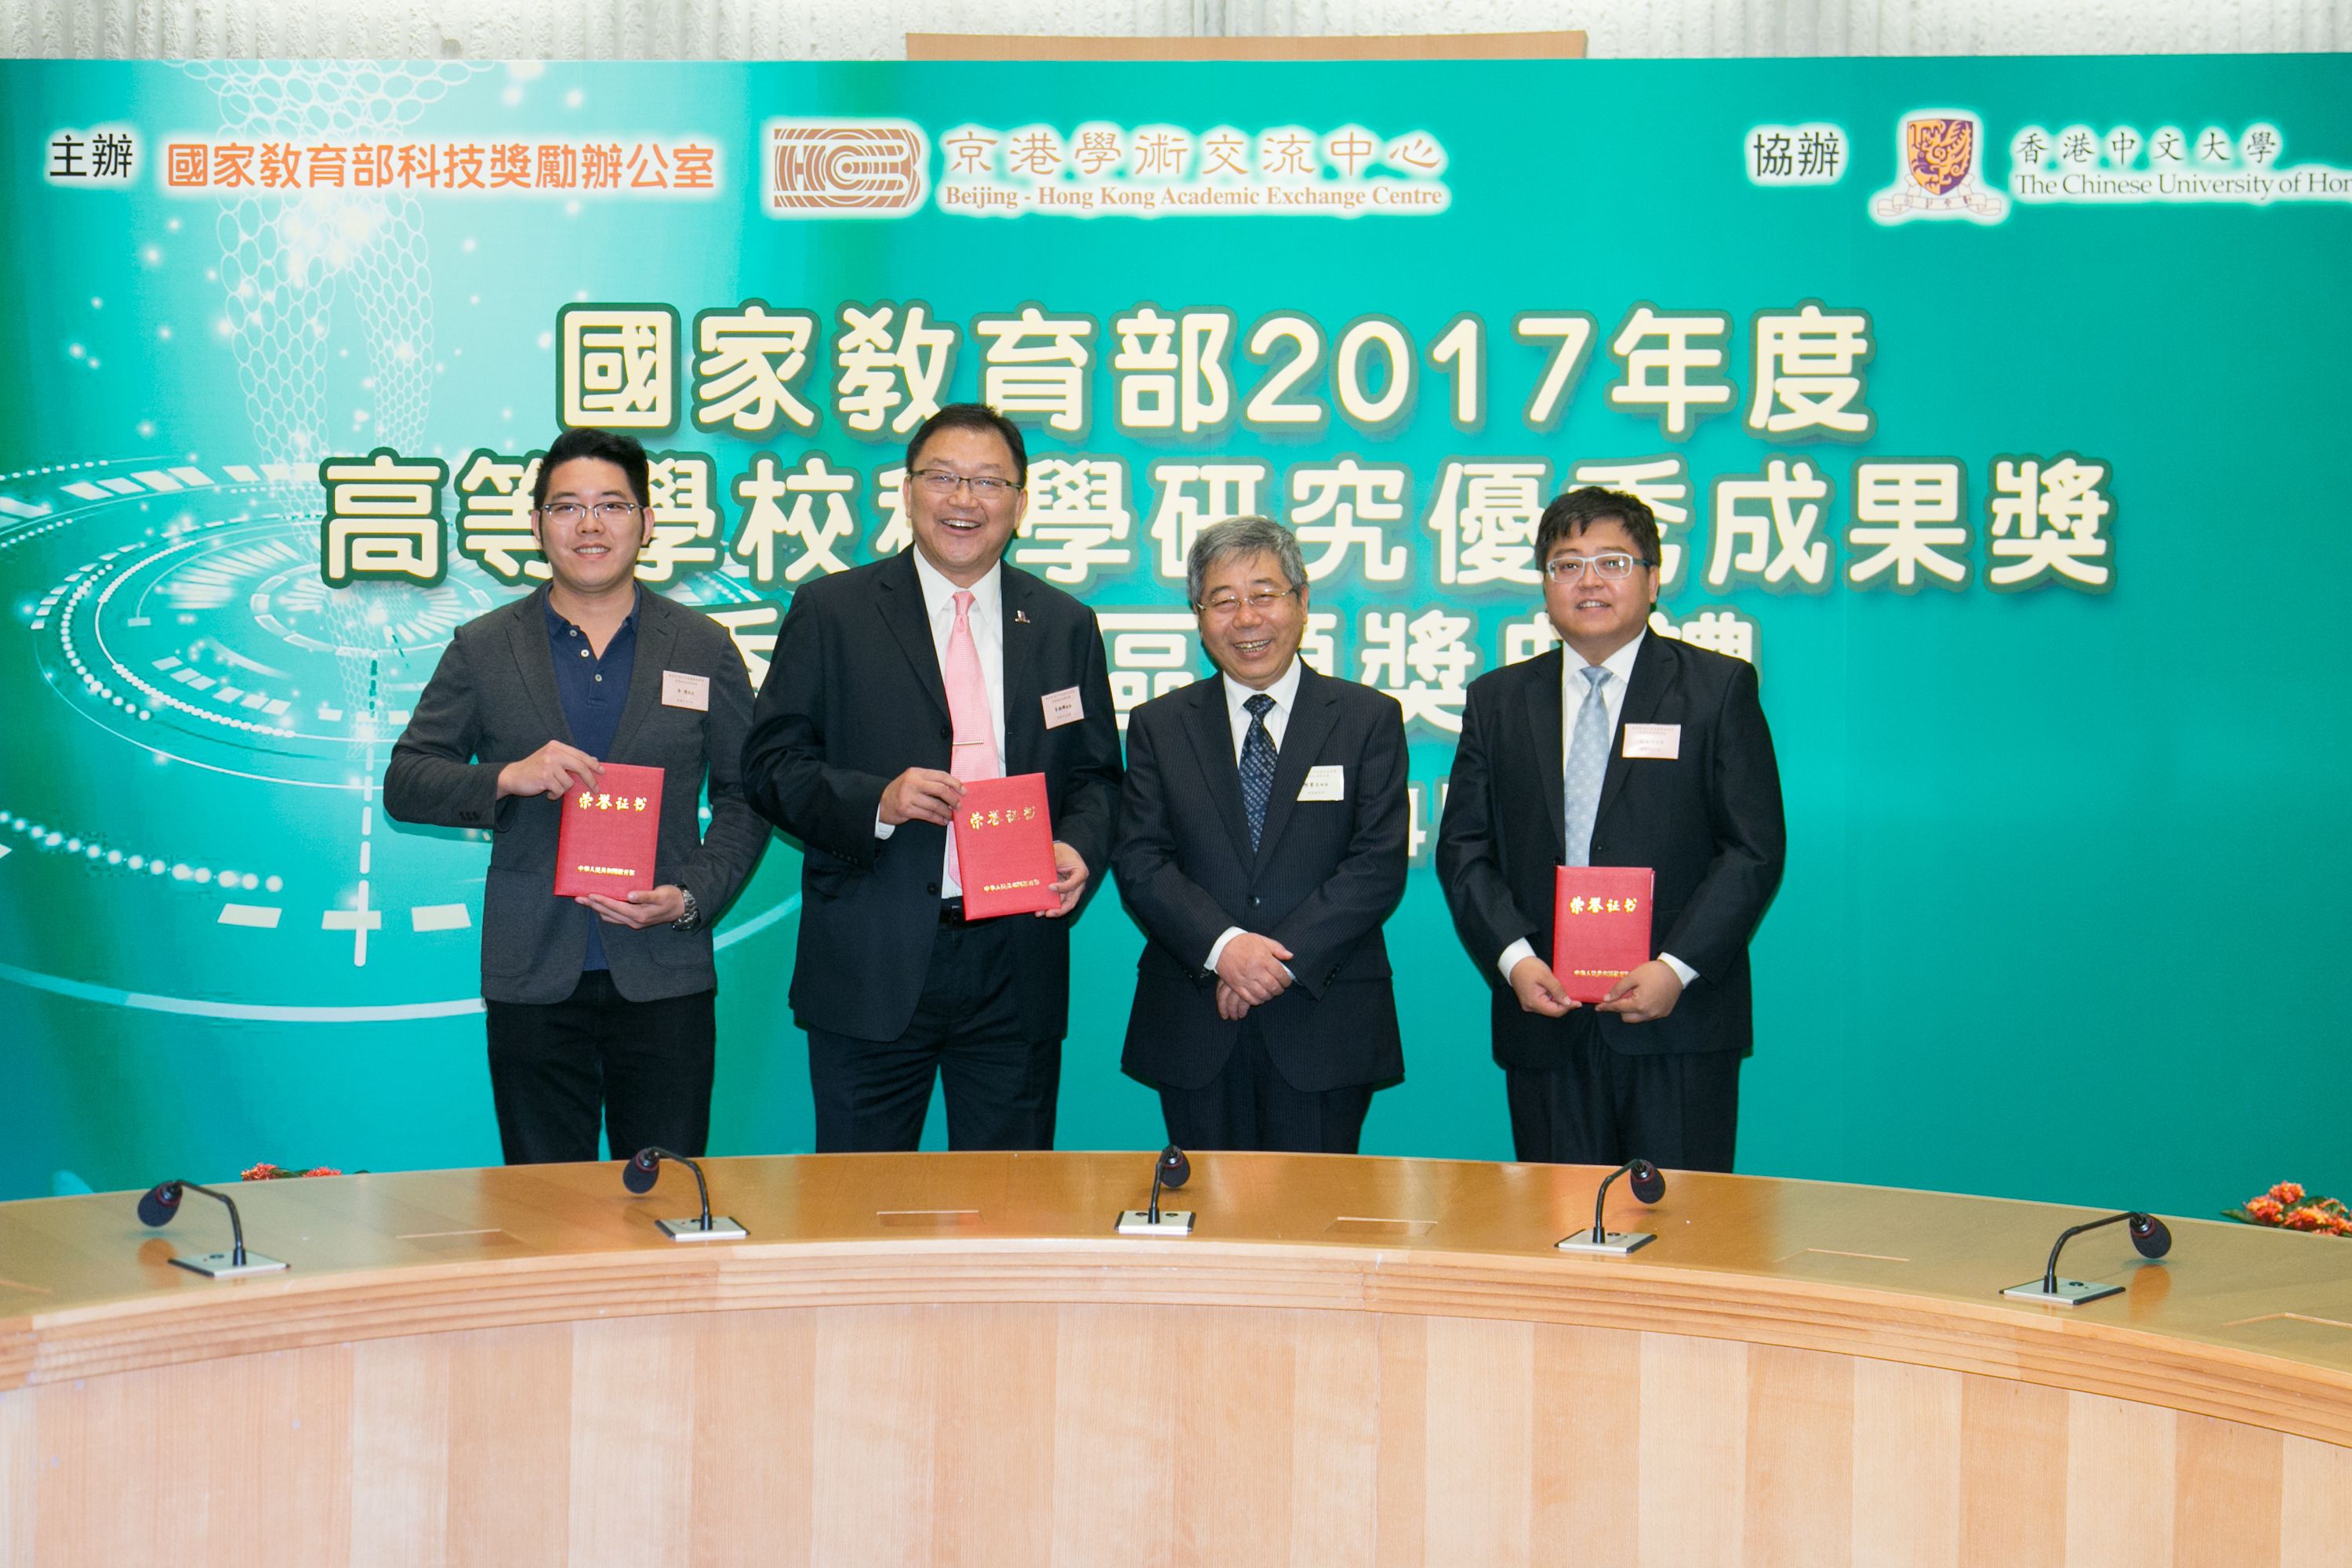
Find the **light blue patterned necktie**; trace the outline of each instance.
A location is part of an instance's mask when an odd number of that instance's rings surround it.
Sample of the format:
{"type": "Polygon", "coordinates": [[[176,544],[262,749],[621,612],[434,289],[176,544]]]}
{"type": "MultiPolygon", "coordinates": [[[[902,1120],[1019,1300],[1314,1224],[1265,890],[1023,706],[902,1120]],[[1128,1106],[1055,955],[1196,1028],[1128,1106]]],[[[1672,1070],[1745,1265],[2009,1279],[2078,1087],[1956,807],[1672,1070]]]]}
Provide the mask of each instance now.
{"type": "Polygon", "coordinates": [[[1610,724],[1602,689],[1610,674],[1605,667],[1593,665],[1580,670],[1590,688],[1576,714],[1564,773],[1564,795],[1567,865],[1591,865],[1591,843],[1607,761],[1610,724]]]}
{"type": "Polygon", "coordinates": [[[1244,706],[1252,715],[1239,759],[1238,767],[1252,849],[1255,851],[1259,847],[1271,795],[1276,763],[1276,750],[1264,719],[1276,704],[1269,695],[1260,692],[1248,697],[1244,706]]]}

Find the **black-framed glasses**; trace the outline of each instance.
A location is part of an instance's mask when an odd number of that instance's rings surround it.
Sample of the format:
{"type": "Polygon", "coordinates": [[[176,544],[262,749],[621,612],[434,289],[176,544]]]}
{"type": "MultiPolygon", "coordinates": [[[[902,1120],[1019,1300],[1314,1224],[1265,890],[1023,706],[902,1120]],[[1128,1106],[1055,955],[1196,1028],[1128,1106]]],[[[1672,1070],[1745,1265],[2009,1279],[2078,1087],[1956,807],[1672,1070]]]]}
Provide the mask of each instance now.
{"type": "Polygon", "coordinates": [[[1560,555],[1544,563],[1543,572],[1552,583],[1565,584],[1578,581],[1589,567],[1599,578],[1607,581],[1621,581],[1630,576],[1637,565],[1646,567],[1654,564],[1645,559],[1627,552],[1610,552],[1590,557],[1560,555]]]}
{"type": "Polygon", "coordinates": [[[591,504],[573,501],[551,502],[539,510],[544,518],[567,526],[576,525],[592,513],[600,523],[616,525],[633,520],[643,509],[635,501],[606,501],[591,504]]]}
{"type": "Polygon", "coordinates": [[[1228,593],[1215,595],[1195,606],[1198,611],[1217,618],[1230,617],[1245,605],[1255,613],[1263,614],[1272,610],[1286,599],[1294,597],[1300,592],[1296,586],[1280,590],[1264,589],[1242,595],[1228,593]]]}
{"type": "Polygon", "coordinates": [[[940,499],[951,497],[960,487],[969,486],[976,499],[985,502],[1003,501],[1023,487],[1013,481],[997,477],[964,475],[946,468],[927,468],[915,471],[912,476],[929,494],[940,499]]]}

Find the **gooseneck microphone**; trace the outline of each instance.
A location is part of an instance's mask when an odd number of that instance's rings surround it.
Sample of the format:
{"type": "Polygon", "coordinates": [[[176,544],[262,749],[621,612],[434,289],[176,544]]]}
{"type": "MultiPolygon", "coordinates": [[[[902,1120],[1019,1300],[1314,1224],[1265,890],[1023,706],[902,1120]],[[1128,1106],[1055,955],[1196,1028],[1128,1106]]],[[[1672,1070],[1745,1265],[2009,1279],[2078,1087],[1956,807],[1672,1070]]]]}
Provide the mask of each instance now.
{"type": "Polygon", "coordinates": [[[1624,1257],[1656,1239],[1653,1233],[1608,1231],[1604,1217],[1605,1199],[1611,1185],[1621,1175],[1629,1176],[1631,1190],[1637,1200],[1646,1205],[1661,1201],[1666,1189],[1662,1173],[1647,1159],[1636,1158],[1623,1163],[1601,1180],[1594,1199],[1594,1223],[1590,1232],[1579,1231],[1555,1243],[1559,1250],[1614,1257],[1624,1257]]]}
{"type": "Polygon", "coordinates": [[[288,1263],[247,1250],[237,1205],[225,1192],[183,1180],[165,1181],[142,1194],[137,1203],[137,1215],[142,1224],[154,1229],[168,1224],[178,1213],[184,1191],[194,1190],[222,1202],[228,1211],[232,1227],[233,1246],[231,1251],[205,1254],[193,1258],[174,1256],[170,1263],[210,1278],[233,1278],[289,1268],[288,1263]]]}
{"type": "Polygon", "coordinates": [[[1182,1188],[1192,1174],[1190,1161],[1182,1151],[1171,1143],[1156,1158],[1149,1203],[1146,1209],[1121,1211],[1116,1227],[1117,1234],[1129,1236],[1181,1236],[1192,1234],[1195,1218],[1193,1211],[1160,1208],[1162,1188],[1171,1192],[1182,1188]]]}
{"type": "Polygon", "coordinates": [[[1179,1149],[1171,1145],[1164,1149],[1155,1164],[1153,1184],[1149,1206],[1149,1219],[1156,1226],[1161,1219],[1160,1200],[1163,1185],[1170,1191],[1180,1189],[1189,1181],[1191,1171],[1189,1158],[1179,1149]]]}
{"type": "Polygon", "coordinates": [[[2053,1245],[2042,1279],[2004,1289],[2002,1296],[2073,1307],[2123,1292],[2124,1285],[2061,1278],[2057,1272],[2060,1255],[2066,1243],[2078,1235],[2124,1221],[2135,1248],[2144,1258],[2158,1259],[2168,1255],[2173,1240],[2169,1230],[2157,1216],[2139,1211],[2125,1211],[2066,1228],[2053,1245]]]}
{"type": "Polygon", "coordinates": [[[731,1217],[711,1214],[707,1179],[698,1161],[654,1146],[646,1146],[624,1163],[622,1174],[625,1187],[633,1194],[641,1195],[651,1191],[656,1183],[660,1163],[666,1160],[683,1165],[694,1173],[699,1197],[699,1215],[694,1219],[660,1219],[656,1227],[674,1241],[708,1241],[745,1239],[749,1233],[731,1217]]]}

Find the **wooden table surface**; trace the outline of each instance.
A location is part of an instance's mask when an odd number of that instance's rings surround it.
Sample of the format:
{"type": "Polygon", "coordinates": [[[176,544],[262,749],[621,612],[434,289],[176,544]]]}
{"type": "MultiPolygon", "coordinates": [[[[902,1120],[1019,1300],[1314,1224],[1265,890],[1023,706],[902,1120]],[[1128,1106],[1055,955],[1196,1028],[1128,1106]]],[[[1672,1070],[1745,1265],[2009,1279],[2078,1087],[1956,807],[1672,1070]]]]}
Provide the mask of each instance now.
{"type": "Polygon", "coordinates": [[[2001,1288],[2038,1276],[2057,1232],[2100,1211],[1892,1189],[1670,1172],[1664,1201],[1644,1209],[1620,1183],[1610,1196],[1611,1227],[1655,1231],[1659,1240],[1626,1260],[1565,1256],[1552,1243],[1591,1222],[1597,1168],[1206,1152],[1174,1205],[1199,1212],[1192,1237],[1131,1239],[1112,1234],[1117,1211],[1144,1204],[1152,1157],[1140,1152],[770,1157],[709,1160],[713,1207],[748,1227],[747,1242],[677,1245],[654,1221],[696,1212],[691,1173],[666,1165],[653,1194],[627,1194],[616,1164],[387,1173],[236,1185],[249,1248],[292,1263],[286,1273],[215,1282],[169,1265],[171,1257],[226,1247],[226,1213],[193,1193],[166,1229],[143,1228],[129,1193],[0,1204],[0,1390],[211,1358],[399,1335],[598,1318],[856,1303],[1068,1301],[1305,1308],[1642,1329],[1874,1357],[2142,1401],[2352,1447],[2352,1241],[2174,1219],[2175,1247],[2161,1263],[2139,1259],[2119,1225],[2072,1241],[2061,1271],[2127,1285],[2123,1294],[2072,1310],[2002,1300],[2001,1288]]]}

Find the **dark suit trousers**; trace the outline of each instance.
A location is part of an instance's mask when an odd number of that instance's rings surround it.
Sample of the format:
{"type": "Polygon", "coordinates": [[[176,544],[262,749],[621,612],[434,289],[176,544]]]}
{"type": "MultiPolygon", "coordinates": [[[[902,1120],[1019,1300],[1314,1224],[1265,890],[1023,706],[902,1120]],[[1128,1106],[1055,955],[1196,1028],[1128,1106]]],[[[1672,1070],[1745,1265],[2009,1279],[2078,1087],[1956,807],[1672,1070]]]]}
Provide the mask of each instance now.
{"type": "Polygon", "coordinates": [[[1732,1051],[1631,1055],[1612,1050],[1591,1022],[1571,1017],[1568,1022],[1574,1034],[1566,1063],[1552,1070],[1506,1068],[1507,1090],[1517,1158],[1523,1162],[1617,1165],[1638,1156],[1670,1169],[1730,1172],[1735,1150],[1740,1053],[1732,1051]]]}
{"type": "Polygon", "coordinates": [[[940,927],[919,1000],[905,1036],[884,1043],[807,1028],[818,1152],[914,1151],[919,1143],[935,1077],[944,1082],[949,1142],[953,1150],[1045,1150],[1053,1147],[1062,1041],[1031,1040],[1023,1034],[1012,980],[1018,956],[1009,937],[1011,922],[1039,918],[1026,914],[940,927]]]}
{"type": "Polygon", "coordinates": [[[1372,1085],[1352,1085],[1323,1092],[1300,1090],[1287,1082],[1267,1051],[1262,1027],[1255,1012],[1241,1022],[1239,1039],[1216,1079],[1200,1089],[1160,1088],[1170,1142],[1185,1150],[1248,1150],[1355,1154],[1373,1092],[1372,1085]]]}
{"type": "Polygon", "coordinates": [[[550,1005],[487,1001],[488,1056],[496,1113],[508,1164],[597,1161],[601,1123],[615,1159],[651,1144],[698,1159],[707,1144],[715,1050],[715,990],[640,1003],[621,996],[606,970],[585,971],[569,999],[550,1005]]]}

